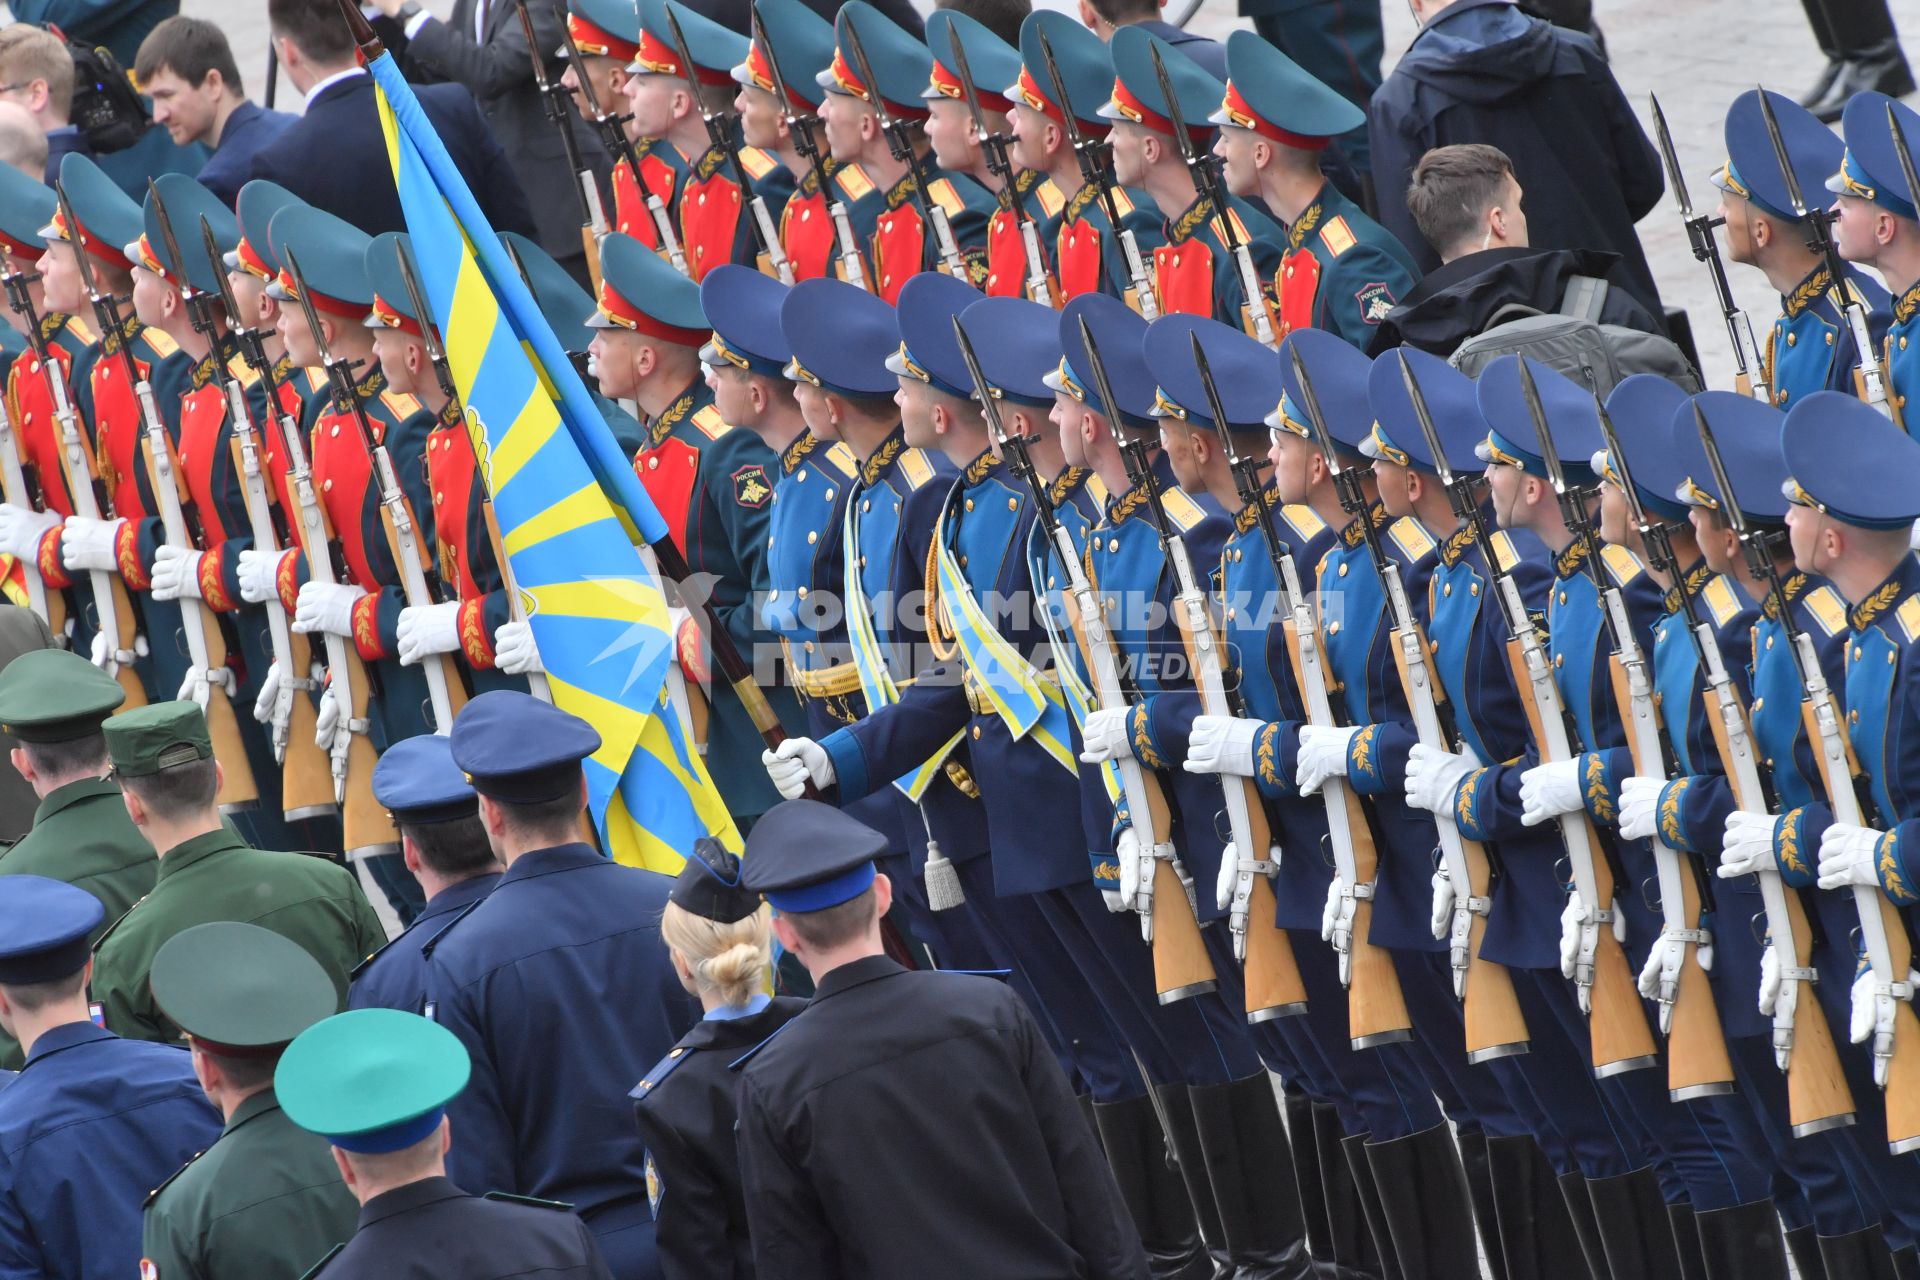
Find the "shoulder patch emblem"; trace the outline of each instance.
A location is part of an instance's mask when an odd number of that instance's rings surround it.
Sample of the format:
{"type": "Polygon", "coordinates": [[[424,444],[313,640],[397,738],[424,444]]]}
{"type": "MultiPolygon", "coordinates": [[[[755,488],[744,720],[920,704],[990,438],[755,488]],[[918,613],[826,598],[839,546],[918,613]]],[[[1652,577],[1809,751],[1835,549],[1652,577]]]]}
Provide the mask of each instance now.
{"type": "Polygon", "coordinates": [[[1326,527],[1325,522],[1309,507],[1304,504],[1286,504],[1279,508],[1280,515],[1303,543],[1320,534],[1326,527]]]}
{"type": "Polygon", "coordinates": [[[1115,209],[1123,219],[1134,211],[1136,206],[1130,198],[1127,189],[1116,185],[1112,190],[1115,209]]]}
{"type": "Polygon", "coordinates": [[[902,453],[897,464],[901,473],[906,479],[911,490],[916,490],[928,483],[933,477],[933,468],[923,452],[917,449],[909,449],[902,453]]]}
{"type": "Polygon", "coordinates": [[[1164,493],[1162,504],[1167,514],[1184,531],[1192,529],[1204,520],[1205,514],[1187,495],[1177,489],[1169,489],[1164,493]]]}
{"type": "Polygon", "coordinates": [[[168,358],[178,353],[180,349],[176,341],[165,331],[152,327],[142,329],[142,336],[161,358],[168,358]]]}
{"type": "Polygon", "coordinates": [[[1038,184],[1031,194],[1036,196],[1042,209],[1049,217],[1058,215],[1065,206],[1066,199],[1052,179],[1048,178],[1038,184]]]}
{"type": "Polygon", "coordinates": [[[1520,557],[1508,533],[1503,531],[1494,533],[1493,544],[1499,568],[1503,570],[1512,570],[1520,561],[1520,557]]]}
{"type": "Polygon", "coordinates": [[[1098,474],[1090,474],[1085,482],[1086,490],[1100,509],[1104,509],[1112,495],[1110,490],[1098,474]]]}
{"type": "Polygon", "coordinates": [[[1714,618],[1716,625],[1724,626],[1740,612],[1740,605],[1734,595],[1730,581],[1724,575],[1711,579],[1702,592],[1702,596],[1714,618]]]}
{"type": "Polygon", "coordinates": [[[390,391],[382,391],[380,400],[397,418],[404,419],[422,411],[423,406],[419,400],[409,393],[390,391]]]}
{"type": "Polygon", "coordinates": [[[736,503],[740,506],[756,510],[766,506],[772,495],[772,488],[768,481],[764,468],[761,464],[751,464],[735,470],[731,475],[736,503]]]}
{"type": "Polygon", "coordinates": [[[1336,216],[1323,225],[1319,233],[1321,240],[1331,254],[1336,258],[1353,248],[1357,240],[1343,216],[1336,216]]]}
{"type": "Polygon", "coordinates": [[[1808,615],[1820,626],[1826,636],[1831,637],[1848,629],[1845,605],[1831,587],[1821,586],[1807,596],[1805,602],[1808,615]]]}
{"type": "Polygon", "coordinates": [[[949,179],[941,178],[929,184],[928,195],[933,201],[946,210],[950,217],[958,214],[965,208],[964,203],[949,179]]]}
{"type": "Polygon", "coordinates": [[[1383,282],[1369,282],[1354,294],[1363,322],[1372,325],[1378,325],[1391,312],[1397,301],[1389,287],[1383,282]]]}
{"type": "Polygon", "coordinates": [[[710,439],[718,439],[731,429],[714,405],[709,404],[694,413],[690,421],[710,439]]]}
{"type": "Polygon", "coordinates": [[[78,316],[69,316],[67,322],[67,329],[84,345],[92,345],[98,340],[98,336],[84,319],[78,316]]]}
{"type": "Polygon", "coordinates": [[[657,1220],[659,1208],[663,1197],[664,1189],[652,1152],[647,1150],[644,1159],[644,1177],[651,1216],[657,1220]]]}
{"type": "Polygon", "coordinates": [[[1612,544],[1602,546],[1601,554],[1602,559],[1619,585],[1624,586],[1631,582],[1643,572],[1644,567],[1636,556],[1624,547],[1612,544]]]}
{"type": "Polygon", "coordinates": [[[843,442],[835,442],[826,453],[827,460],[847,478],[853,478],[858,470],[858,460],[849,447],[843,442]]]}
{"type": "Polygon", "coordinates": [[[831,179],[850,200],[857,201],[874,191],[874,184],[858,164],[847,164],[834,172],[831,179]]]}
{"type": "Polygon", "coordinates": [[[776,163],[775,159],[761,148],[748,146],[740,148],[739,153],[742,166],[752,180],[757,180],[771,172],[776,163]]]}
{"type": "Polygon", "coordinates": [[[1394,541],[1411,560],[1418,561],[1433,551],[1435,545],[1432,538],[1422,525],[1408,516],[1394,522],[1389,528],[1389,534],[1394,541]]]}
{"type": "Polygon", "coordinates": [[[1910,644],[1920,637],[1920,596],[1911,596],[1901,604],[1896,612],[1896,617],[1903,631],[1905,641],[1910,644]]]}

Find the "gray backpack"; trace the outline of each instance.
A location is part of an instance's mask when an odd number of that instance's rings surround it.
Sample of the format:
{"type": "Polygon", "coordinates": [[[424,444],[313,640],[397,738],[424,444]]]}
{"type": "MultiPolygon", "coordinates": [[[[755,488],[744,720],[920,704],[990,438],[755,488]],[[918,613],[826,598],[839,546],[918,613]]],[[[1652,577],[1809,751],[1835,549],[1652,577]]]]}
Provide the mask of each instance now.
{"type": "Polygon", "coordinates": [[[1610,285],[1601,278],[1578,275],[1569,278],[1557,313],[1545,314],[1517,302],[1497,309],[1485,330],[1463,342],[1450,357],[1450,364],[1473,377],[1495,359],[1511,352],[1539,361],[1604,398],[1621,381],[1631,374],[1652,373],[1668,378],[1690,394],[1703,390],[1698,374],[1677,345],[1669,339],[1632,328],[1598,322],[1610,285]]]}

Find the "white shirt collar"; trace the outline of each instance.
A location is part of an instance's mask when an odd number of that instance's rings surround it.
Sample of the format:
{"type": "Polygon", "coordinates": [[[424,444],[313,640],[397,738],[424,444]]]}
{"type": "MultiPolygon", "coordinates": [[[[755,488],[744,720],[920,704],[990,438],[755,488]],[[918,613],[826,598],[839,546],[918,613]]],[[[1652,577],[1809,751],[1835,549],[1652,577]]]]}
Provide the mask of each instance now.
{"type": "Polygon", "coordinates": [[[330,75],[313,85],[305,97],[305,105],[310,107],[316,98],[328,88],[351,77],[367,74],[365,67],[354,66],[330,75]]]}

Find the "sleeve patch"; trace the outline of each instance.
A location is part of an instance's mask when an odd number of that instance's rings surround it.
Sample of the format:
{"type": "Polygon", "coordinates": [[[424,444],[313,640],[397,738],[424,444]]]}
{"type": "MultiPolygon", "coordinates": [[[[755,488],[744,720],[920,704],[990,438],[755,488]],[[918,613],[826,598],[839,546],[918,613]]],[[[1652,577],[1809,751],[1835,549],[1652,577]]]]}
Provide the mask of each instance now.
{"type": "Polygon", "coordinates": [[[1343,216],[1336,216],[1327,222],[1322,228],[1319,234],[1322,242],[1336,259],[1352,248],[1358,241],[1343,216]]]}
{"type": "Polygon", "coordinates": [[[764,467],[760,464],[750,464],[734,471],[731,477],[737,506],[758,510],[766,506],[772,495],[772,487],[768,481],[764,467]]]}
{"type": "Polygon", "coordinates": [[[1821,628],[1828,638],[1847,630],[1846,609],[1837,593],[1830,587],[1822,586],[1805,597],[1806,612],[1821,628]]]}
{"type": "Polygon", "coordinates": [[[1601,554],[1603,560],[1619,585],[1626,586],[1643,572],[1644,567],[1636,556],[1625,547],[1609,544],[1602,547],[1601,554]]]}
{"type": "Polygon", "coordinates": [[[1376,325],[1382,322],[1393,309],[1397,301],[1388,285],[1383,282],[1369,282],[1354,294],[1362,321],[1370,325],[1376,325]]]}

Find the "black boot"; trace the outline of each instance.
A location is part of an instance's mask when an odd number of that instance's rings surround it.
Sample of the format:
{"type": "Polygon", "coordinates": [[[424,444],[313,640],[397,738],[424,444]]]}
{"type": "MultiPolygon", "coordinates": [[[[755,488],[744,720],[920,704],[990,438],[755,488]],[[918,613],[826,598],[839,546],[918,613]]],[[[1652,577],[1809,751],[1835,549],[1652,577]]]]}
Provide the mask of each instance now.
{"type": "Polygon", "coordinates": [[[1588,1180],[1587,1184],[1612,1280],[1683,1280],[1669,1220],[1653,1169],[1647,1167],[1619,1176],[1588,1180]]]}
{"type": "Polygon", "coordinates": [[[1690,1202],[1683,1201],[1667,1205],[1669,1227],[1680,1264],[1682,1276],[1687,1280],[1707,1280],[1707,1269],[1702,1249],[1701,1236],[1695,1212],[1690,1202]]]}
{"type": "Polygon", "coordinates": [[[1342,1144],[1345,1137],[1333,1104],[1315,1103],[1313,1109],[1315,1143],[1320,1163],[1319,1179],[1324,1191],[1335,1262],[1342,1274],[1382,1277],[1382,1266],[1365,1213],[1362,1198],[1342,1144]]]}
{"type": "Polygon", "coordinates": [[[1801,105],[1810,108],[1824,101],[1830,92],[1845,64],[1844,59],[1837,55],[1830,54],[1828,60],[1812,86],[1799,100],[1801,105]]]}
{"type": "Polygon", "coordinates": [[[1457,1137],[1460,1160],[1467,1182],[1477,1232],[1493,1280],[1512,1280],[1505,1264],[1499,1236],[1494,1187],[1490,1166],[1489,1140],[1484,1131],[1460,1131],[1457,1137]]]}
{"type": "Polygon", "coordinates": [[[1307,1248],[1289,1147],[1271,1077],[1265,1071],[1225,1085],[1193,1087],[1190,1092],[1217,1211],[1235,1280],[1310,1280],[1315,1269],[1307,1248]]]}
{"type": "Polygon", "coordinates": [[[1318,1263],[1330,1265],[1335,1263],[1326,1193],[1320,1174],[1318,1143],[1314,1122],[1314,1102],[1302,1092],[1286,1091],[1282,1096],[1296,1185],[1299,1192],[1309,1254],[1318,1263]]]}
{"type": "Polygon", "coordinates": [[[1808,108],[1822,122],[1830,124],[1840,119],[1846,104],[1857,92],[1876,90],[1896,98],[1914,91],[1915,84],[1909,65],[1896,37],[1890,36],[1872,45],[1850,53],[1824,97],[1808,108]]]}
{"type": "Polygon", "coordinates": [[[1771,1198],[1697,1214],[1697,1235],[1705,1261],[1708,1280],[1788,1280],[1789,1272],[1780,1222],[1771,1198]]]}
{"type": "Polygon", "coordinates": [[[1474,1275],[1479,1269],[1476,1241],[1472,1226],[1473,1209],[1466,1178],[1448,1125],[1444,1121],[1416,1134],[1384,1143],[1369,1143],[1364,1147],[1383,1203],[1404,1280],[1443,1280],[1474,1275]]]}
{"type": "Polygon", "coordinates": [[[1816,1228],[1811,1226],[1784,1231],[1784,1235],[1788,1251],[1800,1280],[1828,1280],[1828,1274],[1821,1256],[1816,1228]]]}
{"type": "MultiPolygon", "coordinates": [[[[1495,1238],[1485,1244],[1489,1261],[1500,1258],[1509,1280],[1591,1280],[1576,1232],[1557,1184],[1557,1175],[1531,1137],[1493,1137],[1486,1140],[1487,1163],[1496,1215],[1495,1238]]],[[[1483,1223],[1481,1230],[1484,1241],[1489,1228],[1483,1223]]]]}
{"type": "Polygon", "coordinates": [[[1909,1245],[1894,1251],[1892,1255],[1893,1271],[1898,1280],[1920,1280],[1920,1246],[1909,1245]]]}
{"type": "Polygon", "coordinates": [[[1599,1223],[1594,1208],[1587,1181],[1582,1174],[1576,1172],[1557,1176],[1558,1186],[1583,1258],[1592,1280],[1610,1280],[1612,1273],[1607,1261],[1601,1240],[1599,1223]]]}
{"type": "Polygon", "coordinates": [[[1394,1241],[1380,1191],[1366,1153],[1368,1135],[1362,1134],[1342,1138],[1340,1147],[1351,1172],[1366,1224],[1378,1261],[1379,1274],[1386,1280],[1403,1280],[1404,1274],[1400,1267],[1394,1241]]]}
{"type": "Polygon", "coordinates": [[[1183,1085],[1156,1086],[1154,1092],[1160,1103],[1166,1126],[1166,1135],[1177,1162],[1177,1171],[1186,1191],[1205,1249],[1211,1260],[1215,1277],[1231,1277],[1232,1269],[1226,1255],[1224,1239],[1202,1148],[1190,1089],[1183,1085]]]}
{"type": "Polygon", "coordinates": [[[1896,1280],[1900,1273],[1880,1226],[1876,1224],[1842,1236],[1825,1236],[1817,1238],[1820,1259],[1828,1275],[1846,1280],[1896,1280]]]}
{"type": "Polygon", "coordinates": [[[1191,1204],[1172,1160],[1151,1098],[1143,1097],[1116,1103],[1094,1105],[1093,1112],[1117,1184],[1147,1254],[1153,1280],[1207,1280],[1214,1270],[1200,1239],[1191,1204]]]}

